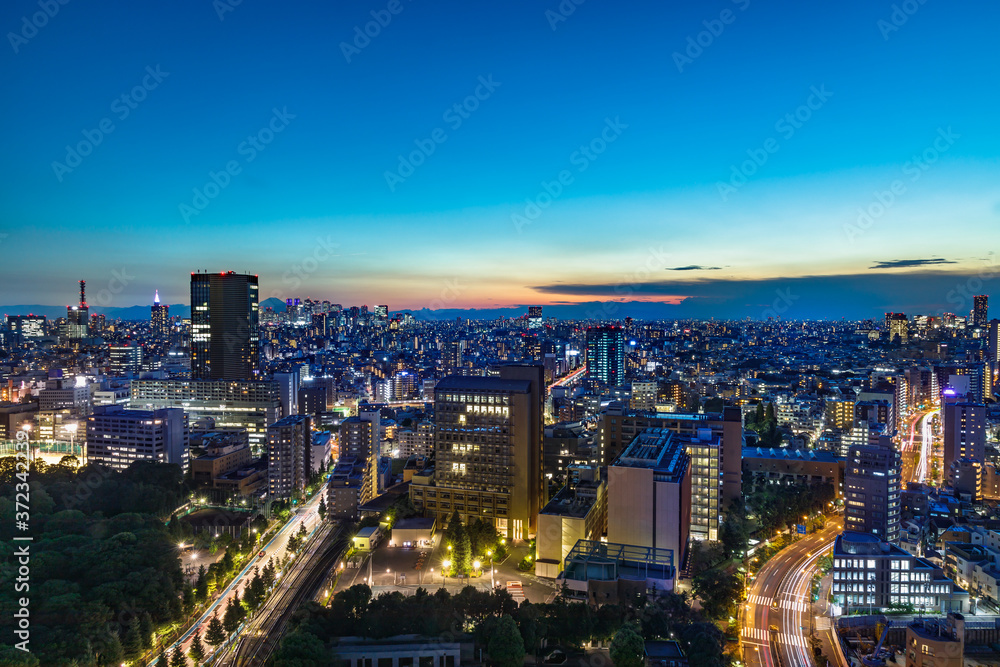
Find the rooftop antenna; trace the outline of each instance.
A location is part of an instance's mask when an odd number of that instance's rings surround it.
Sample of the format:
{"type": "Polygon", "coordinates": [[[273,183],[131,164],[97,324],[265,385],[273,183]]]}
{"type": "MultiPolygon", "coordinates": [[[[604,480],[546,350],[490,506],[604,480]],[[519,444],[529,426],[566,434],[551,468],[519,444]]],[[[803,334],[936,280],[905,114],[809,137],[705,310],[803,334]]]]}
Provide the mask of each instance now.
{"type": "Polygon", "coordinates": [[[87,307],[85,295],[85,288],[86,280],[79,280],[80,292],[80,305],[79,303],[80,308],[85,308],[87,307]]]}

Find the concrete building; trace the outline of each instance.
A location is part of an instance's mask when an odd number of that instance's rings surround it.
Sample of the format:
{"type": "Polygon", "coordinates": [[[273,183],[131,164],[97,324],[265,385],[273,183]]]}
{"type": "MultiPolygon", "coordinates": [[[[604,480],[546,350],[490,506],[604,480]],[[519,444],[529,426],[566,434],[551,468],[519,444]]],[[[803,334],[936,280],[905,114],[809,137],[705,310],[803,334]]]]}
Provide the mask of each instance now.
{"type": "Polygon", "coordinates": [[[686,452],[690,439],[667,429],[650,429],[639,434],[608,469],[608,542],[669,550],[682,562],[686,550],[691,521],[691,458],[686,452]]]}
{"type": "Polygon", "coordinates": [[[277,384],[269,381],[160,380],[132,380],[130,406],[139,409],[156,409],[170,407],[183,408],[190,416],[192,423],[208,416],[214,421],[216,429],[246,429],[253,452],[261,452],[267,448],[267,427],[282,417],[277,384]]]}
{"type": "Polygon", "coordinates": [[[868,533],[845,531],[836,538],[833,551],[832,594],[840,613],[845,615],[857,609],[867,609],[871,614],[908,604],[917,609],[941,613],[968,611],[969,594],[944,575],[943,570],[930,563],[868,533]]]}
{"type": "Polygon", "coordinates": [[[351,456],[341,456],[335,466],[327,485],[327,516],[332,520],[357,521],[360,517],[359,508],[361,504],[360,498],[366,474],[367,462],[362,462],[351,456]]]}
{"type": "Polygon", "coordinates": [[[949,613],[946,618],[915,618],[906,625],[905,640],[905,667],[963,667],[963,660],[965,641],[965,619],[962,613],[949,613]]]}
{"type": "Polygon", "coordinates": [[[631,443],[637,434],[647,429],[668,429],[681,434],[696,435],[700,429],[709,429],[714,437],[718,437],[719,502],[717,508],[709,508],[715,515],[709,517],[709,525],[717,526],[722,512],[730,503],[739,501],[742,496],[742,474],[741,455],[743,447],[743,425],[741,411],[739,407],[727,407],[720,413],[708,413],[698,414],[637,412],[624,409],[620,403],[611,403],[599,416],[598,430],[599,436],[599,461],[608,466],[625,447],[631,443]]]}
{"type": "Polygon", "coordinates": [[[186,473],[189,467],[189,436],[187,415],[181,409],[139,410],[127,410],[120,406],[99,406],[87,417],[86,446],[88,462],[106,466],[118,470],[124,470],[136,460],[147,460],[176,464],[186,473]]]}
{"type": "Polygon", "coordinates": [[[215,486],[215,480],[227,474],[249,466],[253,460],[246,431],[239,429],[204,433],[192,439],[192,446],[200,446],[204,454],[190,460],[192,477],[195,481],[215,486]]]}
{"type": "Polygon", "coordinates": [[[425,458],[429,457],[433,452],[434,430],[433,421],[420,421],[416,425],[400,429],[397,435],[400,457],[407,458],[414,456],[425,458]]]}
{"type": "Polygon", "coordinates": [[[895,543],[899,540],[901,505],[901,455],[888,437],[883,437],[878,445],[858,445],[850,447],[845,474],[845,530],[871,534],[890,543],[895,543]]]}
{"type": "Polygon", "coordinates": [[[640,411],[655,411],[656,407],[658,386],[657,382],[641,381],[635,381],[631,383],[630,409],[640,411]]]}
{"type": "Polygon", "coordinates": [[[606,486],[598,467],[587,465],[573,465],[570,470],[567,483],[546,505],[539,514],[536,541],[535,575],[555,579],[562,570],[565,559],[579,539],[600,541],[607,527],[607,509],[606,486]]]}
{"type": "Polygon", "coordinates": [[[359,416],[349,417],[341,422],[339,437],[339,457],[353,461],[363,466],[363,477],[360,489],[360,504],[365,504],[380,494],[378,468],[381,446],[381,420],[379,408],[369,406],[359,406],[359,416]]]}
{"type": "Polygon", "coordinates": [[[410,486],[411,498],[416,508],[444,525],[456,510],[465,523],[475,517],[492,521],[500,534],[508,539],[525,540],[534,532],[541,492],[540,456],[542,403],[540,397],[544,388],[528,379],[511,379],[452,375],[440,380],[435,387],[435,444],[436,470],[430,484],[420,484],[415,476],[410,486]]]}
{"type": "Polygon", "coordinates": [[[743,448],[742,467],[755,487],[769,484],[784,485],[809,484],[831,484],[837,498],[842,498],[844,491],[843,483],[845,468],[845,460],[832,452],[821,450],[809,450],[786,448],[743,448]]]}
{"type": "Polygon", "coordinates": [[[311,468],[312,435],[311,428],[311,417],[304,415],[290,415],[279,420],[268,428],[268,477],[269,497],[284,500],[299,497],[307,486],[311,468]]]}
{"type": "Polygon", "coordinates": [[[963,401],[952,402],[946,395],[943,399],[941,412],[944,447],[943,456],[943,471],[950,471],[955,460],[961,458],[975,459],[981,462],[985,461],[986,425],[986,407],[982,404],[963,401]]]}
{"type": "Polygon", "coordinates": [[[571,596],[584,600],[594,606],[623,603],[639,595],[655,595],[673,590],[676,577],[674,552],[670,550],[607,542],[579,540],[565,560],[559,580],[565,582],[571,596]]]}

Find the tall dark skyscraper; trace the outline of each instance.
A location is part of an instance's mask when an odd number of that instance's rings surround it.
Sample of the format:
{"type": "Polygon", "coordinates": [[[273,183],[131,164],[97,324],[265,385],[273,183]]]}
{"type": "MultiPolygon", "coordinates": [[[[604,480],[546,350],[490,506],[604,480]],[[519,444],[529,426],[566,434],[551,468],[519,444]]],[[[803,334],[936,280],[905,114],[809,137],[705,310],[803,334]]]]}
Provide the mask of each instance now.
{"type": "Polygon", "coordinates": [[[845,530],[870,533],[887,542],[895,543],[899,538],[901,503],[900,499],[901,455],[889,438],[882,436],[877,444],[851,446],[849,451],[844,483],[846,508],[845,515],[845,530]]]}
{"type": "Polygon", "coordinates": [[[619,326],[600,326],[588,328],[586,338],[586,346],[587,374],[589,378],[596,379],[608,386],[617,386],[623,383],[625,379],[624,360],[624,329],[619,326]]]}
{"type": "Polygon", "coordinates": [[[67,333],[69,338],[73,339],[86,338],[89,332],[89,308],[86,302],[85,289],[85,280],[79,281],[80,291],[80,301],[78,306],[67,306],[67,333]]]}
{"type": "Polygon", "coordinates": [[[231,271],[219,273],[191,273],[191,363],[193,379],[251,380],[260,376],[259,342],[258,276],[237,274],[231,271]]]}
{"type": "Polygon", "coordinates": [[[151,308],[151,318],[150,323],[152,333],[158,336],[167,337],[169,333],[169,306],[160,302],[157,290],[154,296],[154,302],[151,308]]]}
{"type": "Polygon", "coordinates": [[[543,324],[543,313],[542,306],[529,306],[528,311],[528,324],[529,328],[541,328],[543,324]]]}
{"type": "Polygon", "coordinates": [[[978,295],[974,297],[974,302],[972,314],[972,325],[976,328],[986,328],[988,321],[988,295],[978,295]]]}

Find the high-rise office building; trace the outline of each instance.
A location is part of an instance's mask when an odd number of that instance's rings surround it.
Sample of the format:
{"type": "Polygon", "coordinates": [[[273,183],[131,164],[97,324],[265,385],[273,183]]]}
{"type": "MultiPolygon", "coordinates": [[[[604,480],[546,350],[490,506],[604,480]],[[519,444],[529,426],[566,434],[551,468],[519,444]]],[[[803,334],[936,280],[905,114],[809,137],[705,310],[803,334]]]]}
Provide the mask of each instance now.
{"type": "Polygon", "coordinates": [[[384,325],[388,323],[388,305],[374,305],[373,317],[375,324],[384,325]]]}
{"type": "Polygon", "coordinates": [[[538,329],[542,328],[543,324],[542,306],[530,306],[528,309],[528,327],[532,329],[538,329]]]}
{"type": "Polygon", "coordinates": [[[1000,371],[1000,319],[994,319],[989,322],[987,344],[988,356],[987,360],[995,373],[1000,371]]]}
{"type": "Polygon", "coordinates": [[[191,379],[251,380],[258,378],[260,373],[259,344],[258,279],[256,275],[237,274],[231,271],[219,273],[191,273],[191,379]]]}
{"type": "Polygon", "coordinates": [[[312,434],[310,417],[306,415],[289,415],[270,425],[267,430],[268,444],[267,454],[268,466],[268,486],[270,499],[291,499],[301,495],[308,483],[311,470],[312,434]]]}
{"type": "Polygon", "coordinates": [[[988,323],[988,295],[977,295],[973,298],[972,323],[973,328],[985,328],[988,323]]]}
{"type": "Polygon", "coordinates": [[[85,280],[79,281],[80,291],[80,301],[78,306],[67,306],[67,319],[66,336],[71,339],[80,339],[89,336],[89,308],[86,302],[85,291],[85,280]]]}
{"type": "Polygon", "coordinates": [[[151,307],[150,328],[153,335],[161,337],[168,337],[170,332],[169,321],[169,306],[165,304],[161,304],[157,290],[154,295],[154,301],[151,307]]]}
{"type": "Polygon", "coordinates": [[[985,463],[986,425],[986,405],[964,401],[952,401],[947,394],[943,398],[943,403],[941,412],[944,447],[943,458],[943,469],[946,474],[951,470],[954,462],[960,458],[975,459],[981,463],[985,463]]]}
{"type": "Polygon", "coordinates": [[[432,479],[424,483],[411,482],[411,497],[416,507],[428,516],[436,516],[439,525],[445,525],[456,510],[465,523],[477,517],[493,522],[500,535],[508,539],[525,540],[534,531],[536,518],[540,508],[540,467],[541,405],[535,405],[537,396],[531,380],[498,377],[448,376],[435,385],[435,437],[436,469],[432,479]]]}
{"type": "Polygon", "coordinates": [[[119,377],[128,377],[133,378],[138,377],[142,369],[143,353],[142,346],[135,344],[129,345],[113,345],[109,347],[110,362],[109,371],[112,375],[119,377]]]}
{"type": "Polygon", "coordinates": [[[95,463],[122,471],[137,460],[148,460],[179,465],[186,472],[189,466],[189,443],[188,418],[183,409],[173,408],[154,410],[128,410],[118,405],[95,406],[94,413],[87,417],[86,446],[88,463],[95,463]]]}
{"type": "Polygon", "coordinates": [[[586,348],[587,374],[589,378],[597,380],[607,386],[617,386],[623,383],[625,378],[624,357],[624,328],[617,326],[599,326],[588,328],[586,335],[586,348]]]}
{"type": "Polygon", "coordinates": [[[888,341],[893,342],[906,343],[909,338],[909,333],[908,320],[905,314],[901,313],[886,313],[885,318],[885,329],[888,341]]]}
{"type": "Polygon", "coordinates": [[[885,542],[895,543],[899,540],[901,504],[901,455],[889,437],[882,436],[877,444],[850,446],[845,473],[845,530],[872,534],[885,542]]]}
{"type": "Polygon", "coordinates": [[[46,317],[43,315],[30,315],[10,315],[6,316],[6,323],[8,328],[22,338],[27,339],[31,339],[44,337],[46,333],[46,317]]]}

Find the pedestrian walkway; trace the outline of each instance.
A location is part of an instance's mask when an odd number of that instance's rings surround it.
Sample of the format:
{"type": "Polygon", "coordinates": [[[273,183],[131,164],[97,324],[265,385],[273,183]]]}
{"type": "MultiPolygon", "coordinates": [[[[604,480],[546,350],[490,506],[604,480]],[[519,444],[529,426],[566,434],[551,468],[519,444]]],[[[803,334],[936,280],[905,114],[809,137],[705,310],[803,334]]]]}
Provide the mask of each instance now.
{"type": "MultiPolygon", "coordinates": [[[[802,612],[806,612],[810,611],[811,607],[808,603],[792,600],[780,600],[778,607],[781,609],[787,609],[802,612]]],[[[764,606],[769,606],[773,603],[773,598],[768,598],[758,595],[750,595],[747,600],[753,604],[764,606]]]]}
{"type": "Polygon", "coordinates": [[[519,581],[508,581],[506,585],[507,590],[515,602],[520,604],[526,600],[523,589],[522,583],[519,581]]]}
{"type": "Polygon", "coordinates": [[[776,642],[780,644],[790,645],[802,648],[809,648],[807,641],[802,635],[792,635],[784,633],[771,633],[770,631],[755,627],[753,628],[745,628],[740,632],[744,638],[757,640],[762,642],[767,641],[776,642]]]}

